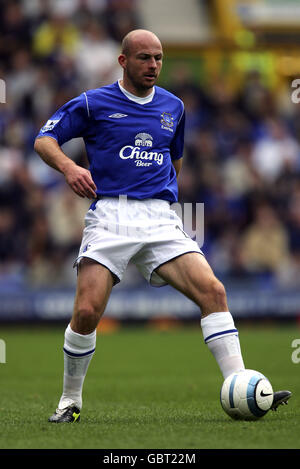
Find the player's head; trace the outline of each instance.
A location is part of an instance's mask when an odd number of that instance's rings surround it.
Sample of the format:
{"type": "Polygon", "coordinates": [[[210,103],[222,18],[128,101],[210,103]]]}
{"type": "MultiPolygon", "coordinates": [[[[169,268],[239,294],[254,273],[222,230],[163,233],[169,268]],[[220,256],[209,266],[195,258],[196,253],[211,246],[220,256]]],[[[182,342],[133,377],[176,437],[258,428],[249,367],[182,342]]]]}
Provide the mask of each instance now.
{"type": "Polygon", "coordinates": [[[122,42],[122,48],[121,53],[118,59],[120,64],[123,69],[123,81],[127,86],[140,95],[145,95],[150,92],[151,89],[157,80],[161,70],[163,53],[161,42],[155,34],[149,31],[141,29],[137,29],[132,31],[125,36],[122,42]]]}

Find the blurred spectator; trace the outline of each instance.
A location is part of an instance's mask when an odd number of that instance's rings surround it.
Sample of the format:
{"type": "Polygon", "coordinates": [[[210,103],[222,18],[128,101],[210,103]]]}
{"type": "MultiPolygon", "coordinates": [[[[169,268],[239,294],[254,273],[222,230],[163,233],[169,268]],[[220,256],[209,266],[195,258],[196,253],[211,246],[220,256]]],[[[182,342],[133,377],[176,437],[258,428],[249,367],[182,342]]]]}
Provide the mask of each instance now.
{"type": "MultiPolygon", "coordinates": [[[[137,13],[136,0],[0,0],[0,78],[6,79],[7,103],[0,105],[0,280],[19,285],[25,280],[34,287],[71,286],[75,284],[76,271],[72,270],[72,262],[78,251],[84,215],[89,203],[76,197],[66,185],[63,176],[43,163],[33,150],[33,143],[38,130],[57,108],[86,89],[102,86],[116,80],[122,74],[117,61],[121,39],[130,30],[143,26],[137,13]]],[[[204,202],[205,236],[203,250],[217,273],[235,281],[264,278],[264,273],[273,278],[283,287],[298,287],[300,239],[300,106],[290,102],[290,80],[285,80],[278,91],[271,89],[258,69],[249,70],[234,88],[231,81],[213,74],[213,79],[205,68],[206,54],[200,63],[186,60],[170,61],[163,70],[169,78],[166,86],[184,101],[186,113],[186,139],[184,163],[179,179],[179,202],[204,202]]],[[[64,152],[79,164],[88,165],[82,139],[74,139],[63,146],[64,152]]],[[[135,286],[140,278],[133,268],[122,285],[135,286]]]]}
{"type": "Polygon", "coordinates": [[[210,261],[211,265],[213,269],[217,274],[222,276],[231,274],[233,270],[233,253],[238,245],[239,241],[239,235],[237,231],[233,228],[226,228],[215,243],[211,246],[210,261]]]}
{"type": "Polygon", "coordinates": [[[300,148],[298,143],[292,135],[288,133],[288,129],[281,119],[277,119],[275,116],[265,121],[266,127],[266,135],[258,140],[254,147],[252,159],[254,166],[261,177],[264,180],[268,183],[273,183],[287,167],[295,170],[299,170],[300,152],[300,148]]]}
{"type": "Polygon", "coordinates": [[[209,129],[203,128],[195,127],[191,140],[186,142],[186,163],[198,173],[199,186],[206,182],[200,179],[206,179],[202,177],[204,168],[207,166],[213,166],[217,174],[219,170],[218,164],[220,157],[215,139],[215,135],[213,131],[209,129]]]}
{"type": "Polygon", "coordinates": [[[286,224],[289,240],[289,247],[292,252],[296,252],[300,251],[300,181],[296,181],[298,182],[291,187],[290,198],[286,207],[286,212],[285,216],[286,224]]]}
{"type": "Polygon", "coordinates": [[[6,263],[8,266],[10,263],[15,262],[21,257],[21,250],[22,248],[19,243],[19,237],[16,232],[17,225],[17,221],[15,213],[8,207],[0,207],[0,256],[2,263],[2,269],[6,263]]]}
{"type": "Polygon", "coordinates": [[[254,126],[254,128],[257,133],[256,138],[259,134],[260,126],[261,121],[269,117],[273,116],[276,111],[276,102],[271,92],[263,82],[263,78],[259,70],[253,69],[246,73],[244,81],[240,90],[237,94],[237,104],[242,113],[249,119],[254,126]]]}
{"type": "Polygon", "coordinates": [[[253,144],[251,140],[242,140],[237,143],[236,150],[223,164],[224,187],[227,195],[233,199],[239,199],[244,197],[244,196],[262,186],[262,181],[255,169],[252,163],[253,144]]]}
{"type": "Polygon", "coordinates": [[[276,274],[276,280],[278,288],[293,289],[300,289],[300,251],[296,250],[291,252],[289,258],[281,265],[276,274]]]}
{"type": "Polygon", "coordinates": [[[138,16],[137,11],[136,4],[137,0],[106,0],[106,5],[104,18],[108,28],[109,33],[114,40],[120,42],[127,33],[134,29],[140,24],[140,20],[138,16]]]}
{"type": "Polygon", "coordinates": [[[53,77],[53,71],[49,70],[48,66],[42,64],[35,67],[36,71],[35,90],[31,97],[33,109],[33,113],[35,117],[36,123],[37,128],[41,127],[48,118],[54,111],[54,103],[55,89],[53,85],[54,78],[53,77]]]}
{"type": "Polygon", "coordinates": [[[190,202],[195,200],[195,195],[197,191],[197,185],[198,183],[196,174],[190,166],[184,163],[180,172],[179,179],[179,200],[182,202],[190,202]]]}
{"type": "Polygon", "coordinates": [[[109,37],[103,25],[98,21],[92,19],[88,23],[79,40],[74,55],[75,65],[77,73],[80,79],[80,87],[83,89],[97,88],[112,83],[121,77],[120,71],[120,67],[118,63],[117,58],[120,52],[120,45],[109,37]]]}
{"type": "Polygon", "coordinates": [[[0,61],[9,69],[11,65],[11,61],[20,48],[30,49],[31,37],[31,25],[29,20],[25,17],[21,3],[13,0],[13,1],[2,2],[2,4],[0,19],[0,61]]]}
{"type": "Polygon", "coordinates": [[[249,138],[251,133],[251,130],[249,122],[242,113],[241,113],[233,106],[225,107],[221,107],[215,121],[216,125],[215,132],[215,136],[218,147],[218,152],[225,158],[231,157],[237,150],[238,143],[242,140],[249,138]]]}
{"type": "Polygon", "coordinates": [[[49,226],[49,233],[55,244],[57,246],[63,247],[65,252],[72,252],[76,250],[80,243],[84,226],[84,218],[85,214],[88,209],[91,202],[77,197],[65,183],[59,189],[51,192],[47,200],[47,218],[49,226]]]}
{"type": "Polygon", "coordinates": [[[63,281],[62,274],[62,264],[65,260],[65,253],[61,251],[52,238],[47,218],[45,213],[38,212],[34,217],[31,226],[29,236],[28,257],[27,266],[26,279],[32,287],[63,286],[65,282],[63,281]]]}
{"type": "Polygon", "coordinates": [[[75,51],[79,37],[79,33],[78,29],[66,15],[59,12],[55,12],[48,17],[46,21],[42,22],[40,26],[35,31],[33,37],[33,51],[36,57],[42,59],[51,59],[53,60],[61,54],[72,55],[75,51]]]}
{"type": "Polygon", "coordinates": [[[36,68],[32,62],[32,58],[29,50],[20,47],[12,57],[11,62],[12,65],[11,70],[7,77],[7,99],[17,112],[24,116],[29,112],[27,107],[28,101],[35,89],[37,71],[36,68]]]}
{"type": "Polygon", "coordinates": [[[255,271],[259,273],[275,274],[282,264],[286,262],[289,256],[289,247],[287,231],[283,223],[282,224],[273,208],[270,204],[265,203],[256,208],[253,222],[247,227],[241,240],[241,252],[245,267],[251,272],[255,271]]]}

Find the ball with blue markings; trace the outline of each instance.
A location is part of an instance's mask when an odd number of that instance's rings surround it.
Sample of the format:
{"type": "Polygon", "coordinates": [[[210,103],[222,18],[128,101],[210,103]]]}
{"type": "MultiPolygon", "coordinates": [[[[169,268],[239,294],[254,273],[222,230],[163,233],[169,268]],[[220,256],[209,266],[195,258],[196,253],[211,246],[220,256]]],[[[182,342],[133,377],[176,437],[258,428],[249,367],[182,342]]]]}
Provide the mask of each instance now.
{"type": "Polygon", "coordinates": [[[264,375],[259,372],[254,370],[247,369],[236,373],[233,373],[224,380],[221,390],[220,397],[222,407],[227,414],[232,418],[238,420],[257,420],[264,416],[271,408],[273,401],[273,395],[274,395],[271,383],[264,375]]]}

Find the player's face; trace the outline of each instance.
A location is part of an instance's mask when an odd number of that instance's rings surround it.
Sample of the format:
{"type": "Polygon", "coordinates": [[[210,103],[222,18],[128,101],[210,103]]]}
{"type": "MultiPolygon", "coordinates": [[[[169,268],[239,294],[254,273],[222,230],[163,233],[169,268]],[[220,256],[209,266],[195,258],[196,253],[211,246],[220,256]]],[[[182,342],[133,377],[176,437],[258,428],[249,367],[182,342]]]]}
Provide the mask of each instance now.
{"type": "Polygon", "coordinates": [[[159,76],[162,66],[162,62],[163,54],[161,45],[156,41],[149,45],[143,44],[137,44],[125,58],[123,64],[125,84],[133,89],[131,90],[137,94],[144,95],[150,93],[159,76]]]}

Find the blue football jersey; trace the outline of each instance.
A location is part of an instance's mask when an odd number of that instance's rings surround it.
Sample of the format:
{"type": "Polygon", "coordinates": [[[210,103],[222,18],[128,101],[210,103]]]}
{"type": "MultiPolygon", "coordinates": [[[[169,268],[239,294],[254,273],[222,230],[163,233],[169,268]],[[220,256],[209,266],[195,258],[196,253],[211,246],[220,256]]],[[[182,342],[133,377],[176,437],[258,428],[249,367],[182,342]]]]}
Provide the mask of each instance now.
{"type": "Polygon", "coordinates": [[[37,137],[50,136],[57,140],[60,146],[71,139],[80,137],[84,139],[92,177],[97,187],[96,193],[100,196],[117,197],[122,194],[135,199],[158,198],[173,202],[177,201],[178,193],[176,174],[172,161],[183,157],[185,115],[183,102],[171,93],[156,85],[152,101],[143,105],[130,99],[121,91],[118,81],[111,85],[85,92],[68,102],[59,109],[53,115],[41,129],[37,137]]]}

